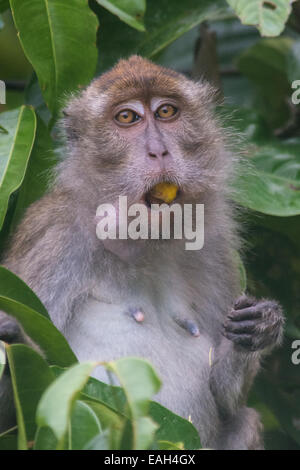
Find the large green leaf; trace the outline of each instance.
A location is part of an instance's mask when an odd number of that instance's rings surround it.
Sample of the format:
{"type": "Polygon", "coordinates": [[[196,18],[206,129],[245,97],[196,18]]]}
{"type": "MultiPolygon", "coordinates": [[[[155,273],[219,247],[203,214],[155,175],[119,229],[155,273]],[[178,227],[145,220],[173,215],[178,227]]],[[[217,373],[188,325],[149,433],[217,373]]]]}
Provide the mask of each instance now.
{"type": "Polygon", "coordinates": [[[18,428],[18,448],[27,448],[27,442],[34,439],[36,428],[35,416],[38,403],[44,391],[53,381],[55,377],[53,373],[43,358],[32,349],[26,345],[11,345],[6,347],[9,365],[12,379],[14,395],[14,399],[16,407],[18,428]]]}
{"type": "Polygon", "coordinates": [[[279,141],[274,140],[267,144],[259,146],[249,147],[250,161],[253,166],[245,166],[241,171],[234,185],[236,190],[235,195],[237,202],[249,208],[265,214],[287,217],[300,214],[300,139],[295,139],[284,143],[279,141]]]}
{"type": "Polygon", "coordinates": [[[16,300],[0,295],[0,309],[12,316],[15,317],[29,337],[39,346],[45,355],[49,363],[58,365],[62,367],[69,366],[77,362],[77,360],[73,352],[64,337],[48,319],[31,308],[16,300]]]}
{"type": "Polygon", "coordinates": [[[137,53],[147,57],[152,57],[186,32],[202,22],[202,21],[220,19],[228,14],[228,8],[223,0],[216,0],[213,2],[210,0],[192,0],[178,1],[162,0],[158,2],[155,0],[148,0],[145,18],[146,33],[137,32],[125,24],[119,22],[117,18],[109,13],[92,1],[93,10],[97,13],[101,26],[99,31],[98,42],[99,50],[101,51],[99,56],[100,62],[98,71],[102,71],[112,66],[119,58],[128,56],[132,54],[137,53]]]}
{"type": "Polygon", "coordinates": [[[79,86],[86,86],[94,76],[97,59],[96,39],[97,19],[88,6],[88,2],[81,0],[74,0],[70,1],[60,0],[10,0],[12,10],[15,23],[24,52],[36,71],[46,103],[51,111],[56,116],[65,94],[77,90],[79,86]]]}
{"type": "Polygon", "coordinates": [[[47,318],[49,318],[47,311],[42,303],[36,295],[20,278],[10,271],[4,267],[0,265],[0,297],[7,298],[21,303],[34,310],[47,318]]]}
{"type": "Polygon", "coordinates": [[[96,364],[90,362],[77,364],[66,371],[53,382],[43,395],[38,406],[37,413],[37,424],[41,427],[49,427],[53,432],[58,440],[58,448],[61,448],[64,442],[68,428],[69,422],[74,404],[82,388],[83,388],[96,364]]]}
{"type": "Polygon", "coordinates": [[[262,36],[278,36],[283,30],[286,22],[291,12],[291,3],[295,0],[227,0],[228,4],[233,8],[243,24],[256,26],[259,30],[262,36]]]}
{"type": "Polygon", "coordinates": [[[49,184],[49,180],[51,176],[51,170],[57,162],[57,158],[54,151],[52,138],[46,126],[40,117],[37,117],[37,125],[36,136],[34,144],[25,177],[19,192],[12,222],[12,228],[15,228],[17,224],[30,204],[39,199],[46,191],[49,184]]]}
{"type": "Polygon", "coordinates": [[[118,17],[130,26],[140,31],[146,31],[143,23],[143,18],[145,13],[146,7],[146,0],[96,0],[99,4],[118,17]]]}
{"type": "Polygon", "coordinates": [[[0,124],[2,131],[0,134],[0,229],[1,229],[7,209],[10,195],[20,186],[23,180],[33,145],[36,131],[36,117],[33,108],[22,106],[21,108],[0,114],[0,124]]]}

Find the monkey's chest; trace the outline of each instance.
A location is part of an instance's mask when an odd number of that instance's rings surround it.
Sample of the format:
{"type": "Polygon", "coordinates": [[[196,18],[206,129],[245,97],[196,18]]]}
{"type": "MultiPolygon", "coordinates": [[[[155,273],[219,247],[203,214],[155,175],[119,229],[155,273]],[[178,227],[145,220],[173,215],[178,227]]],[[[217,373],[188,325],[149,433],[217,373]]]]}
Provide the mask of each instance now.
{"type": "MultiPolygon", "coordinates": [[[[145,358],[151,361],[162,380],[163,385],[155,399],[175,412],[186,418],[191,417],[194,424],[203,420],[204,404],[212,401],[209,385],[210,358],[212,345],[205,335],[194,336],[188,331],[181,327],[171,318],[153,310],[150,304],[143,309],[145,313],[144,320],[140,322],[127,312],[129,305],[117,305],[104,303],[91,299],[80,312],[74,318],[67,335],[70,345],[80,361],[92,360],[107,361],[127,356],[136,356],[145,358]]],[[[98,367],[93,376],[107,383],[108,379],[104,368],[98,367]]]]}

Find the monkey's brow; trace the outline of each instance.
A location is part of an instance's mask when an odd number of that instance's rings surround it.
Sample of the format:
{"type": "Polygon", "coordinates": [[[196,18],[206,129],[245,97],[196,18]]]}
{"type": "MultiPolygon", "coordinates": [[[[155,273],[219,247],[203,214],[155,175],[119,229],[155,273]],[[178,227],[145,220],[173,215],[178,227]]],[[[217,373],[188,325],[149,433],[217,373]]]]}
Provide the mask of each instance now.
{"type": "Polygon", "coordinates": [[[173,100],[179,103],[184,103],[185,101],[182,95],[178,93],[169,93],[165,91],[167,90],[154,91],[145,96],[145,94],[138,90],[131,89],[131,90],[127,89],[118,94],[117,99],[111,102],[109,106],[115,107],[126,103],[130,101],[136,100],[146,104],[150,105],[151,100],[159,96],[160,98],[168,100],[168,99],[173,100]]]}

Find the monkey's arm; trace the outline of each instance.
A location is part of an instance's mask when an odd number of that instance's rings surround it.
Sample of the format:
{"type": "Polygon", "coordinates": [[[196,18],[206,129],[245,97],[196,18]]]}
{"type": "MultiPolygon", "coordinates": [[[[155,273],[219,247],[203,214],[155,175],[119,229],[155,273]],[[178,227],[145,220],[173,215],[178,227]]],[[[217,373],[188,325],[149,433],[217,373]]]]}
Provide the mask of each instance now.
{"type": "Polygon", "coordinates": [[[222,341],[216,351],[211,370],[210,381],[211,390],[219,406],[221,413],[226,414],[234,413],[238,406],[243,405],[254,378],[258,370],[261,355],[269,351],[281,342],[283,331],[284,319],[281,308],[276,302],[267,300],[258,301],[252,297],[242,296],[235,304],[225,321],[222,341]]]}
{"type": "MultiPolygon", "coordinates": [[[[16,422],[15,410],[14,403],[12,386],[8,364],[5,367],[3,375],[0,381],[0,433],[14,426],[16,422]]],[[[24,343],[40,352],[39,348],[37,347],[25,333],[15,319],[0,311],[0,339],[6,343],[10,344],[15,343],[24,343]]]]}
{"type": "Polygon", "coordinates": [[[75,201],[73,206],[71,196],[66,193],[54,191],[35,203],[29,208],[14,237],[3,263],[9,269],[25,281],[41,300],[47,309],[54,324],[63,332],[71,314],[73,304],[83,293],[87,288],[90,270],[92,265],[91,256],[91,246],[93,238],[90,233],[88,224],[83,220],[84,214],[77,214],[75,201]]]}

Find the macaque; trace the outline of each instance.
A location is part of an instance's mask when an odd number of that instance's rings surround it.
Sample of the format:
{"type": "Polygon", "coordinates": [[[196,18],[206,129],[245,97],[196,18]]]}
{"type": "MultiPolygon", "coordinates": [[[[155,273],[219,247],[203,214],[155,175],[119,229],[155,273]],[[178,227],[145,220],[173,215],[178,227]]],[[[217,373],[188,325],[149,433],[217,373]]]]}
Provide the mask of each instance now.
{"type": "MultiPolygon", "coordinates": [[[[161,377],[163,385],[155,399],[176,413],[191,420],[199,432],[203,446],[215,449],[263,449],[259,414],[246,406],[248,392],[259,368],[261,358],[282,340],[283,316],[280,306],[274,301],[256,299],[241,293],[236,251],[241,247],[229,187],[236,159],[228,149],[226,134],[214,113],[214,90],[205,82],[195,82],[176,72],[157,65],[138,56],[133,56],[126,60],[120,60],[112,69],[93,81],[83,92],[69,101],[62,120],[66,141],[52,186],[44,197],[29,207],[7,251],[3,264],[26,282],[44,303],[54,324],[65,336],[79,360],[111,360],[124,356],[137,356],[149,359],[161,377]],[[151,218],[152,203],[204,205],[204,247],[200,250],[186,250],[184,239],[129,239],[101,240],[96,236],[97,209],[100,204],[111,204],[117,208],[119,196],[126,196],[129,204],[141,203],[151,218]]],[[[0,339],[9,342],[31,342],[12,318],[1,312],[0,323],[0,339]]],[[[13,407],[8,418],[9,373],[0,386],[0,427],[3,431],[13,419],[13,407]]],[[[94,374],[99,380],[108,381],[104,371],[99,367],[94,374]]],[[[116,220],[119,231],[124,222],[116,220]]]]}

